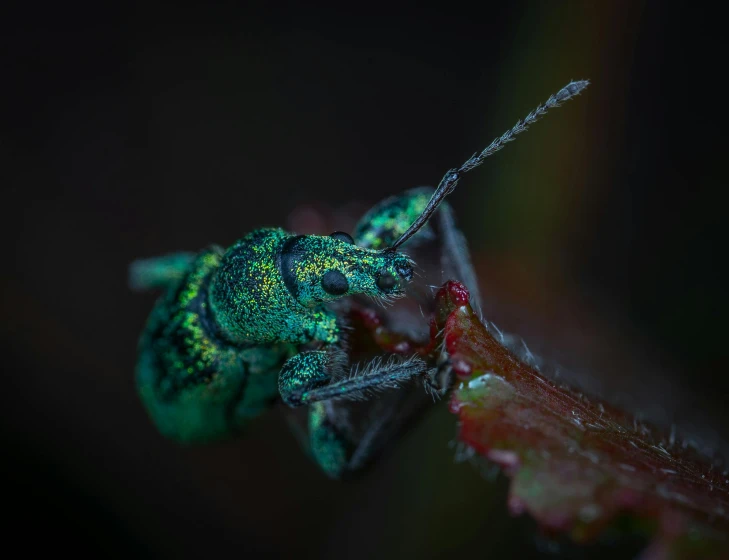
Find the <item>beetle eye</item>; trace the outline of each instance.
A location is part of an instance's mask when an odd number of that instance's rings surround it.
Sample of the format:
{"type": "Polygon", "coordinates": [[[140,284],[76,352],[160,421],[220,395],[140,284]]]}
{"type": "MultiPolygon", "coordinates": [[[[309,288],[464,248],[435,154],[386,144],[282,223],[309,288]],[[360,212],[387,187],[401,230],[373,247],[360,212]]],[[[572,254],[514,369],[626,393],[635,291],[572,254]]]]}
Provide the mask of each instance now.
{"type": "Polygon", "coordinates": [[[397,284],[397,280],[394,275],[388,272],[381,272],[376,281],[378,288],[386,293],[390,293],[397,284]]]}
{"type": "Polygon", "coordinates": [[[323,275],[321,282],[322,289],[326,292],[332,295],[342,295],[346,293],[349,287],[347,279],[344,274],[336,270],[330,270],[323,275]]]}
{"type": "Polygon", "coordinates": [[[348,234],[344,232],[340,231],[336,231],[331,234],[330,237],[344,242],[350,244],[354,244],[354,241],[352,237],[348,234]]]}

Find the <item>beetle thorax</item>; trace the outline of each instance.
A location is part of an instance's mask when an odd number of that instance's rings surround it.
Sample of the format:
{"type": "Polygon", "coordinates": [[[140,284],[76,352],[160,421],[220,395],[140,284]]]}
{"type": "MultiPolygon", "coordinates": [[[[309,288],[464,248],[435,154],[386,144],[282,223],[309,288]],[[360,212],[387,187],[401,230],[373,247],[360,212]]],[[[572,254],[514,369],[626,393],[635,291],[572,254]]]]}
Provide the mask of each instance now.
{"type": "Polygon", "coordinates": [[[213,280],[210,295],[210,303],[223,336],[236,345],[256,345],[273,343],[279,341],[301,344],[316,341],[331,343],[338,342],[339,332],[334,314],[322,306],[308,308],[301,305],[294,298],[282,279],[279,264],[281,247],[291,235],[280,229],[261,229],[253,232],[236,243],[227,251],[213,280]]]}

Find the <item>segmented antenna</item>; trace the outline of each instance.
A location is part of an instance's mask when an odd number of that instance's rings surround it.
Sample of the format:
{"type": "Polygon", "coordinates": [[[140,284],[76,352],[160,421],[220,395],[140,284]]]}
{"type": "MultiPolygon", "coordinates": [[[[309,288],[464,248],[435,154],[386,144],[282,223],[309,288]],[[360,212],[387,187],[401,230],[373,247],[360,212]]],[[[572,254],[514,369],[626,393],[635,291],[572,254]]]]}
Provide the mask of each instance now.
{"type": "Polygon", "coordinates": [[[509,142],[513,141],[517,135],[527,130],[529,126],[546,114],[549,109],[559,107],[564,102],[581,93],[589,83],[588,79],[571,82],[550,97],[543,105],[539,105],[522,120],[519,120],[513,128],[493,140],[491,144],[482,151],[476,153],[462,165],[458,168],[453,168],[446,173],[422,213],[413,223],[387,250],[394,250],[404,243],[422,227],[436,210],[444,198],[453,192],[460,179],[462,174],[472,170],[482,164],[485,159],[500,150],[509,142]]]}

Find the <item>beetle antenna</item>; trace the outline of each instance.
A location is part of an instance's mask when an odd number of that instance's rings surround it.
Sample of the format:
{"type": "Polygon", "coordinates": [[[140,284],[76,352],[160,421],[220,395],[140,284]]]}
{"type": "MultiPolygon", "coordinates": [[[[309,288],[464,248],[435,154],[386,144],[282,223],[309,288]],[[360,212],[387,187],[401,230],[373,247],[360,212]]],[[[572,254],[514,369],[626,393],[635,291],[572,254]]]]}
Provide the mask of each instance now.
{"type": "Polygon", "coordinates": [[[564,102],[581,93],[589,83],[588,79],[571,82],[556,93],[550,96],[544,104],[538,106],[522,120],[517,121],[516,125],[501,136],[493,140],[491,144],[482,151],[476,153],[458,168],[453,168],[446,173],[422,213],[411,225],[392,245],[388,250],[394,250],[404,243],[418,231],[428,220],[445,197],[452,193],[463,174],[481,165],[485,159],[500,150],[509,142],[513,141],[517,135],[527,130],[529,126],[546,114],[548,110],[558,107],[564,102]]]}

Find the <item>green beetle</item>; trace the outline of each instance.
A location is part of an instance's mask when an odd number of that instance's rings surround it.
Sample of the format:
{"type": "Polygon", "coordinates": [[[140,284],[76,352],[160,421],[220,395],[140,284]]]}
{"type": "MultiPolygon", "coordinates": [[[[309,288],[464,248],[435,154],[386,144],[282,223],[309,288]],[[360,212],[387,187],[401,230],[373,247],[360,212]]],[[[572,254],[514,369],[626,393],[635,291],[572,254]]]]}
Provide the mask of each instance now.
{"type": "Polygon", "coordinates": [[[316,461],[330,477],[337,478],[358,471],[381,445],[374,440],[394,431],[385,429],[384,412],[366,415],[366,428],[353,431],[350,418],[335,403],[354,400],[376,400],[372,393],[420,381],[428,391],[444,392],[448,388],[434,363],[417,355],[373,361],[361,369],[349,365],[346,318],[336,302],[364,295],[379,304],[403,297],[413,277],[413,260],[398,249],[409,241],[408,248],[436,235],[428,222],[435,213],[445,271],[472,289],[472,301],[478,302],[476,281],[462,234],[455,227],[449,206],[440,202],[454,189],[462,174],[472,170],[552,108],[580,93],[589,82],[579,81],[568,84],[481,152],[475,154],[460,167],[447,172],[436,189],[416,188],[378,204],[358,223],[353,237],[340,231],[327,236],[291,234],[280,229],[256,229],[226,250],[213,246],[197,254],[183,253],[135,261],[129,270],[132,289],[162,288],[164,292],[154,307],[139,341],[136,377],[139,393],[154,423],[164,435],[181,442],[203,442],[227,438],[239,432],[249,420],[271,407],[279,399],[290,407],[309,406],[308,445],[316,461]]]}

